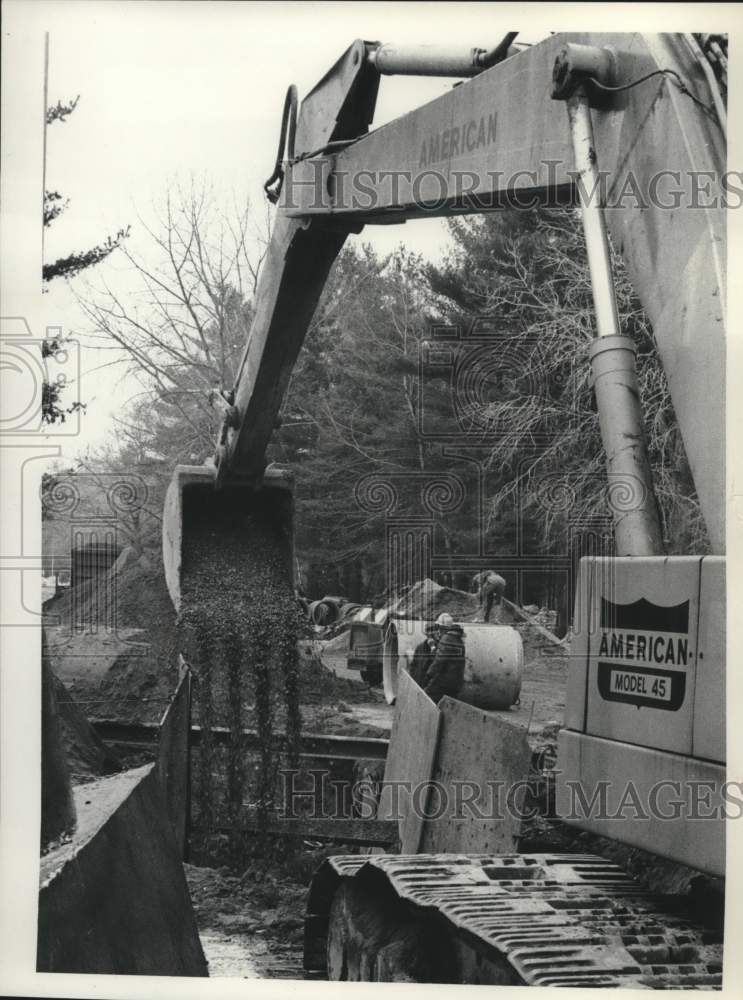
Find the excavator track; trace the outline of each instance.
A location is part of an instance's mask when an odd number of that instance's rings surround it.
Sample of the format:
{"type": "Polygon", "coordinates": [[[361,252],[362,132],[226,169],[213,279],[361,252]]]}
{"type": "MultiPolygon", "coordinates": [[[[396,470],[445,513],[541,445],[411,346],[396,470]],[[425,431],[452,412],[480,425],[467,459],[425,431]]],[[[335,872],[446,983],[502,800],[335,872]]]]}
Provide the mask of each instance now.
{"type": "MultiPolygon", "coordinates": [[[[316,873],[310,890],[305,931],[305,968],[328,972],[328,935],[339,932],[331,926],[333,901],[340,889],[352,883],[372,900],[394,893],[399,910],[408,921],[434,921],[447,938],[462,943],[497,968],[508,970],[511,982],[537,986],[680,988],[719,989],[722,983],[722,928],[701,928],[686,917],[680,897],[653,895],[614,864],[594,855],[539,854],[510,855],[344,856],[329,858],[316,873]]],[[[367,968],[376,969],[374,955],[367,968]]]]}

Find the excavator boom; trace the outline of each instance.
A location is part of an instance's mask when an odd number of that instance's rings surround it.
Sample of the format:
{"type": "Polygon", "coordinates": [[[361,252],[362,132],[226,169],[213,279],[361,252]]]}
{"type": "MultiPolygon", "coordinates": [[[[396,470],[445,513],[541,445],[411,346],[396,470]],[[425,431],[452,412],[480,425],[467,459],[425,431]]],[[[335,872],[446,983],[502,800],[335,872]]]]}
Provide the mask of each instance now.
{"type": "MultiPolygon", "coordinates": [[[[538,200],[563,202],[575,199],[577,178],[567,114],[553,75],[565,51],[596,52],[594,73],[611,79],[610,88],[589,88],[600,185],[590,196],[603,199],[605,221],[653,326],[713,550],[724,551],[725,200],[737,193],[725,187],[725,135],[703,56],[691,35],[559,34],[527,49],[503,48],[498,61],[439,98],[370,133],[380,76],[389,48],[357,40],[304,100],[292,128],[277,219],[257,289],[254,316],[235,386],[228,394],[215,471],[193,470],[199,481],[261,483],[268,445],[294,365],[329,272],[347,236],[367,225],[493,209],[503,204],[529,205],[538,200]]],[[[174,581],[181,560],[172,540],[180,541],[179,525],[164,530],[165,562],[174,581]]],[[[171,519],[182,517],[181,485],[190,476],[177,473],[168,507],[171,519]]],[[[399,51],[391,67],[404,72],[405,55],[399,51]]],[[[461,71],[464,57],[455,55],[448,68],[461,71]]],[[[447,70],[446,57],[441,60],[427,71],[447,70]]],[[[472,49],[467,57],[476,60],[484,50],[472,49]]],[[[426,60],[409,58],[414,67],[426,66],[426,60]]]]}
{"type": "Polygon", "coordinates": [[[348,234],[367,224],[402,222],[407,219],[484,211],[503,204],[530,205],[537,200],[566,202],[575,197],[576,172],[565,106],[551,94],[554,67],[563,51],[583,47],[602,53],[610,70],[613,90],[591,90],[594,131],[605,219],[653,327],[714,551],[723,549],[724,418],[725,230],[726,187],[724,129],[715,114],[703,57],[691,35],[556,35],[485,70],[424,106],[369,134],[379,79],[375,53],[387,50],[357,40],[301,105],[272,238],[259,280],[254,318],[232,398],[233,407],[217,457],[217,479],[259,480],[288,380],[329,271],[348,234]]]}
{"type": "Polygon", "coordinates": [[[551,91],[553,71],[564,49],[584,46],[603,54],[611,66],[611,89],[589,91],[605,220],[616,248],[621,252],[634,287],[652,324],[713,550],[724,551],[724,501],[725,213],[728,202],[740,201],[740,183],[728,190],[725,135],[698,45],[690,35],[586,34],[554,36],[496,65],[430,103],[359,139],[346,149],[295,163],[284,186],[283,206],[289,217],[321,221],[379,223],[486,210],[504,204],[527,206],[538,201],[568,201],[575,195],[576,168],[565,106],[551,91]]]}

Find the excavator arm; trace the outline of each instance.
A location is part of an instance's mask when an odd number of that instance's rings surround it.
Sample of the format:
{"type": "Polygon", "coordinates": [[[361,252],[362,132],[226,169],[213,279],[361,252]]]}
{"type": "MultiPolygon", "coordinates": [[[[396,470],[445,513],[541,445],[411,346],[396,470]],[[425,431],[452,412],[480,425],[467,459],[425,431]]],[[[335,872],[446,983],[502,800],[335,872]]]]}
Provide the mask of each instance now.
{"type": "MultiPolygon", "coordinates": [[[[177,466],[166,494],[162,530],[164,572],[169,593],[177,612],[181,605],[181,569],[184,545],[183,530],[188,495],[222,487],[227,483],[244,485],[249,497],[256,489],[292,487],[283,474],[265,476],[266,450],[277,420],[289,379],[331,267],[349,233],[361,231],[362,226],[354,220],[339,225],[296,217],[279,208],[256,290],[255,309],[234,388],[212,397],[224,414],[213,465],[177,466]]],[[[367,62],[364,42],[355,41],[303,102],[297,117],[291,87],[287,99],[277,166],[271,181],[281,178],[285,141],[289,159],[365,134],[373,117],[380,74],[367,62]]]]}
{"type": "MultiPolygon", "coordinates": [[[[265,470],[265,451],[274,428],[292,370],[330,270],[349,233],[360,232],[363,224],[351,219],[337,226],[334,221],[312,220],[279,208],[267,254],[262,264],[255,302],[255,312],[234,389],[233,424],[217,457],[217,476],[220,483],[226,478],[256,480],[265,470]]],[[[364,42],[356,41],[302,103],[296,124],[296,135],[290,157],[299,156],[365,134],[373,116],[380,74],[367,62],[364,42]]]]}
{"type": "Polygon", "coordinates": [[[490,60],[484,50],[424,55],[357,40],[302,103],[289,147],[274,230],[257,289],[255,313],[235,387],[221,401],[225,416],[213,470],[177,469],[166,506],[165,563],[171,594],[177,589],[183,485],[193,481],[261,483],[265,456],[293,367],[331,267],[348,234],[367,225],[491,210],[505,204],[596,202],[597,192],[586,189],[587,177],[576,168],[576,148],[565,103],[580,85],[590,106],[591,148],[587,150],[605,221],[652,325],[714,552],[722,552],[724,540],[725,208],[741,191],[726,183],[724,113],[701,51],[691,35],[559,34],[522,51],[503,43],[490,60]],[[444,95],[370,133],[380,72],[421,72],[471,76],[444,95]]]}

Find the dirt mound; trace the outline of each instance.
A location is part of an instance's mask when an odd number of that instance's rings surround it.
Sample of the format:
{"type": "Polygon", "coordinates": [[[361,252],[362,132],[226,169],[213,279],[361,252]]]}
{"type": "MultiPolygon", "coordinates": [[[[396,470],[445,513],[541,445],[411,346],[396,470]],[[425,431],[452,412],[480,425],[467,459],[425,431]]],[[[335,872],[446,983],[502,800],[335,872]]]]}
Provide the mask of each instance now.
{"type": "Polygon", "coordinates": [[[119,559],[110,570],[86,581],[46,603],[44,611],[47,624],[65,626],[78,625],[83,631],[108,627],[109,631],[124,628],[140,628],[149,631],[160,649],[166,646],[169,653],[175,646],[175,612],[166,587],[162,570],[145,567],[138,561],[119,559]],[[111,604],[107,606],[101,595],[112,594],[111,604]]]}
{"type": "MultiPolygon", "coordinates": [[[[479,599],[477,595],[442,586],[428,578],[415,584],[390,607],[391,614],[425,620],[433,620],[440,614],[445,612],[451,614],[457,621],[465,621],[475,619],[480,613],[479,599]]],[[[511,624],[514,619],[513,614],[505,607],[494,609],[492,619],[494,623],[511,624]]]]}
{"type": "MultiPolygon", "coordinates": [[[[338,676],[323,663],[327,649],[336,645],[339,639],[346,639],[345,651],[347,651],[347,637],[343,636],[322,645],[326,648],[321,651],[309,644],[299,643],[300,663],[299,680],[300,700],[303,706],[318,704],[329,705],[338,701],[359,704],[383,698],[370,691],[368,685],[359,680],[338,676]]],[[[344,651],[342,644],[335,651],[344,651]]]]}
{"type": "Polygon", "coordinates": [[[179,651],[174,610],[161,573],[130,559],[117,562],[121,569],[101,574],[46,604],[44,620],[48,630],[53,670],[68,687],[87,718],[107,718],[125,721],[157,722],[165,709],[177,685],[177,655],[179,651]]]}
{"type": "Polygon", "coordinates": [[[448,612],[458,619],[470,617],[477,613],[479,606],[477,596],[442,586],[427,578],[413,585],[390,609],[393,614],[419,619],[429,620],[434,619],[443,612],[448,612]]]}
{"type": "Polygon", "coordinates": [[[120,771],[122,767],[120,760],[105,744],[97,734],[65,686],[58,678],[54,677],[53,681],[57,706],[61,742],[64,750],[72,782],[77,783],[120,771]]]}
{"type": "Polygon", "coordinates": [[[323,663],[326,654],[317,652],[312,646],[300,644],[300,665],[299,678],[303,725],[304,732],[334,735],[350,735],[375,737],[386,736],[386,732],[380,728],[360,722],[352,706],[384,703],[384,697],[380,689],[371,689],[364,681],[339,677],[323,663]]]}

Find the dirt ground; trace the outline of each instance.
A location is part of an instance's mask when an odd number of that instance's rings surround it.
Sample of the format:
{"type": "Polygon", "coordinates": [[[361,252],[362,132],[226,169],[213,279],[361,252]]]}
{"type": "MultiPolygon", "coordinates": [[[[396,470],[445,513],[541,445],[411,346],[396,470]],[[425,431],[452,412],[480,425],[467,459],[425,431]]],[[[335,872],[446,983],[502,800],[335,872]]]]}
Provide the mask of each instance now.
{"type": "MultiPolygon", "coordinates": [[[[118,580],[116,628],[108,630],[91,626],[77,633],[71,626],[72,601],[69,594],[45,606],[46,626],[53,669],[88,718],[158,722],[177,684],[174,614],[162,580],[136,566],[128,566],[118,580]]],[[[307,889],[313,873],[325,855],[348,852],[342,845],[323,846],[304,841],[295,854],[268,862],[252,862],[242,871],[184,865],[211,975],[250,978],[302,978],[302,929],[307,889]]],[[[303,732],[378,737],[389,736],[394,709],[386,704],[381,688],[371,688],[346,667],[346,642],[342,636],[326,643],[301,639],[299,682],[303,732]]],[[[536,748],[554,748],[556,735],[563,720],[567,658],[561,649],[548,645],[527,626],[517,626],[525,643],[525,665],[520,703],[506,712],[509,721],[528,727],[530,744],[536,748]]],[[[85,595],[77,595],[78,610],[85,595]]]]}
{"type": "Polygon", "coordinates": [[[175,614],[162,574],[135,562],[127,562],[119,572],[110,572],[97,583],[97,591],[115,594],[109,622],[96,621],[96,586],[90,581],[44,604],[43,621],[54,671],[89,719],[112,719],[129,722],[158,722],[177,686],[177,664],[178,648],[175,629],[175,614]]]}
{"type": "Polygon", "coordinates": [[[247,978],[301,978],[304,901],[307,885],[286,876],[280,877],[276,872],[258,873],[250,869],[240,876],[226,869],[200,868],[186,864],[184,868],[198,924],[200,937],[209,966],[209,977],[224,976],[247,978]]]}

